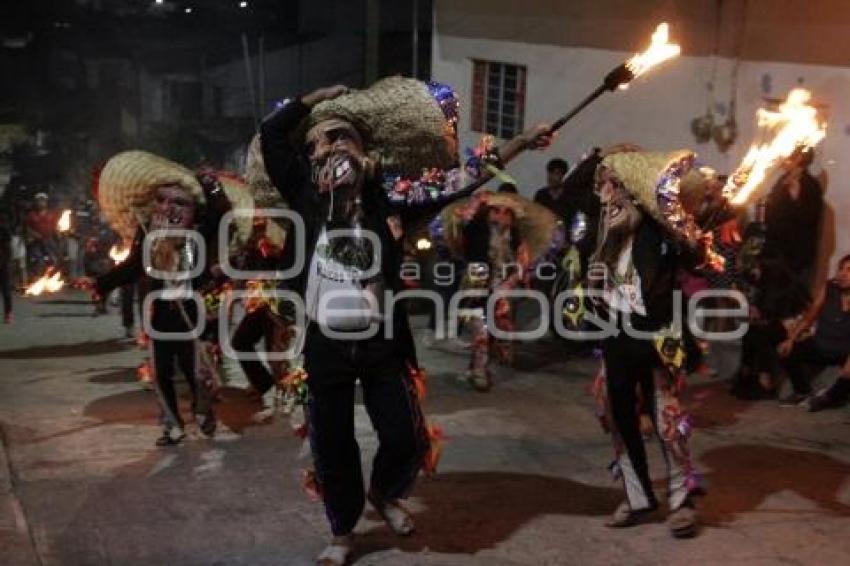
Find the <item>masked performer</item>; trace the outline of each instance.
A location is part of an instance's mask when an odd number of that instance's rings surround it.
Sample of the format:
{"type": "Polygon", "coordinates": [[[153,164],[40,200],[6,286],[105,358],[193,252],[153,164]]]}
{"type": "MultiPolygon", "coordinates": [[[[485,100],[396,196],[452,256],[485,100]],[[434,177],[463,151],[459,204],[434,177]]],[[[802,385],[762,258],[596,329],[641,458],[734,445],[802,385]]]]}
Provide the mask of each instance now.
{"type": "MultiPolygon", "coordinates": [[[[409,492],[428,447],[423,420],[411,378],[417,360],[405,309],[376,300],[387,290],[396,292],[402,289],[399,272],[402,255],[401,240],[405,226],[472,192],[461,190],[461,170],[457,168],[456,123],[457,103],[448,87],[399,78],[383,79],[365,91],[348,93],[346,87],[328,87],[288,102],[264,121],[261,131],[263,157],[271,179],[291,208],[303,217],[307,242],[289,242],[306,248],[306,265],[293,284],[304,296],[308,323],[304,345],[304,361],[310,398],[307,406],[310,437],[317,477],[334,539],[318,558],[321,564],[345,564],[352,547],[351,534],[368,499],[396,534],[405,535],[413,531],[413,520],[398,502],[409,492]],[[380,441],[367,496],[364,492],[359,449],[354,436],[355,382],[359,379],[363,387],[365,404],[380,441]]],[[[538,140],[548,129],[542,126],[507,143],[499,153],[504,161],[538,140]]]]}
{"type": "MultiPolygon", "coordinates": [[[[127,151],[112,157],[102,169],[98,182],[98,198],[103,212],[114,229],[127,241],[132,241],[129,257],[121,263],[97,278],[81,278],[77,284],[92,290],[95,297],[103,297],[115,288],[147,277],[148,290],[161,293],[151,304],[150,328],[159,333],[168,333],[150,340],[156,389],[161,411],[162,434],[156,442],[157,446],[177,445],[185,436],[184,421],[180,413],[173,377],[176,362],[186,379],[192,394],[192,411],[202,433],[212,435],[217,427],[207,384],[200,378],[198,339],[192,332],[206,314],[191,297],[192,292],[206,285],[212,276],[207,268],[214,261],[219,220],[232,203],[239,208],[253,208],[253,202],[243,184],[207,173],[197,177],[192,172],[177,164],[143,151],[127,151]],[[150,264],[145,266],[144,249],[146,233],[160,230],[160,236],[150,238],[150,264]],[[200,245],[204,245],[210,262],[195,270],[201,254],[200,245]],[[179,231],[192,231],[199,232],[198,242],[179,231]],[[203,272],[198,276],[191,276],[192,270],[203,272]]],[[[236,220],[233,225],[233,242],[244,241],[250,230],[251,218],[236,220]]]]}
{"type": "Polygon", "coordinates": [[[527,282],[529,275],[540,261],[556,257],[564,243],[563,230],[554,214],[544,207],[514,194],[479,191],[469,199],[448,208],[431,223],[431,235],[439,251],[468,262],[462,284],[463,290],[486,289],[483,295],[465,299],[461,305],[468,314],[467,320],[472,334],[470,363],[464,378],[478,391],[488,391],[492,386],[492,377],[489,368],[491,347],[501,362],[508,364],[513,363],[513,350],[508,340],[495,340],[488,328],[494,325],[500,330],[509,333],[514,330],[511,298],[494,294],[512,290],[527,282]],[[488,303],[493,300],[492,319],[488,317],[488,303]]]}
{"type": "MultiPolygon", "coordinates": [[[[265,404],[264,397],[285,374],[289,366],[288,362],[277,355],[288,348],[294,333],[291,304],[275,297],[273,291],[286,289],[287,281],[261,280],[254,279],[244,282],[248,292],[243,301],[245,312],[232,337],[233,349],[240,354],[239,363],[250,384],[248,391],[251,396],[258,397],[263,405],[262,410],[255,414],[255,420],[267,420],[273,416],[273,410],[265,404]],[[257,358],[255,344],[265,340],[266,352],[274,353],[267,366],[257,358]]],[[[293,246],[285,247],[285,226],[279,219],[262,215],[258,212],[254,217],[253,230],[249,241],[238,258],[238,267],[242,270],[272,272],[291,266],[293,246]]],[[[249,146],[245,168],[245,177],[258,208],[278,210],[286,207],[278,192],[272,185],[263,163],[259,136],[255,136],[249,146]]]]}
{"type": "Polygon", "coordinates": [[[698,488],[688,446],[692,422],[683,411],[678,400],[680,371],[684,360],[680,331],[672,326],[677,271],[681,266],[695,267],[716,256],[707,251],[710,240],[703,236],[684,205],[704,188],[705,176],[693,165],[694,154],[683,150],[670,153],[625,152],[608,155],[597,168],[597,186],[602,206],[600,231],[588,278],[589,287],[596,292],[595,307],[616,322],[617,334],[603,341],[604,372],[609,418],[604,419],[612,430],[617,457],[614,466],[624,482],[626,498],[607,524],[613,527],[629,526],[658,506],[649,475],[643,436],[640,429],[639,400],[650,409],[668,468],[669,525],[674,536],[692,536],[696,531],[696,519],[692,496],[698,488]],[[641,331],[645,336],[634,336],[634,330],[641,331]]]}

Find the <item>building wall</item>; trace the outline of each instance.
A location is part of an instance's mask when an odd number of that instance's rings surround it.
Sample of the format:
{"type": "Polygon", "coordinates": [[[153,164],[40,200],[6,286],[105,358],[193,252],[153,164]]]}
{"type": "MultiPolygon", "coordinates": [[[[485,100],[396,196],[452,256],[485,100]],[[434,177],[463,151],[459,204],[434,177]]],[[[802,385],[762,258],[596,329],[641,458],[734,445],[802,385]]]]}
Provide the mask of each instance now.
{"type": "MultiPolygon", "coordinates": [[[[551,157],[563,156],[572,164],[590,147],[622,142],[634,142],[648,149],[659,150],[687,147],[695,149],[703,161],[724,173],[734,168],[751,142],[755,127],[755,111],[765,97],[780,98],[800,82],[815,93],[816,103],[825,105],[830,124],[827,138],[822,145],[815,170],[824,169],[830,181],[825,195],[830,208],[824,239],[824,256],[836,260],[839,255],[850,252],[850,186],[850,114],[850,68],[782,62],[742,61],[738,69],[736,93],[737,101],[738,140],[725,155],[712,143],[697,146],[690,131],[690,120],[705,113],[707,104],[706,84],[716,63],[716,97],[718,103],[728,107],[734,63],[731,59],[706,56],[683,56],[639,79],[628,90],[606,94],[562,130],[553,147],[545,152],[525,153],[509,166],[509,173],[518,180],[522,193],[529,195],[545,182],[544,164],[551,157]]],[[[432,71],[434,79],[454,85],[460,97],[463,115],[460,122],[461,143],[465,146],[475,145],[481,134],[470,131],[468,103],[471,97],[472,58],[520,64],[528,67],[525,127],[539,121],[552,121],[568,110],[599,84],[606,73],[630,55],[627,51],[545,44],[535,42],[447,35],[440,30],[440,7],[450,2],[437,2],[436,30],[433,38],[432,71]]],[[[526,35],[533,35],[533,29],[526,29],[526,35]]]]}

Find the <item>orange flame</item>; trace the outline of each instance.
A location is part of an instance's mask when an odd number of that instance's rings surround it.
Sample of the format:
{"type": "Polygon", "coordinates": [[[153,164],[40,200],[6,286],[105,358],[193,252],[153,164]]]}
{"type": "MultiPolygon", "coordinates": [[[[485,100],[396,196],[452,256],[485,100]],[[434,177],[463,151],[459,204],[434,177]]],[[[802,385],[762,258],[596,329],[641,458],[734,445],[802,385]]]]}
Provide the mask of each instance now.
{"type": "Polygon", "coordinates": [[[128,257],[130,252],[130,248],[122,245],[120,246],[116,244],[111,247],[109,251],[109,256],[115,264],[119,264],[123,262],[128,257]]]}
{"type": "Polygon", "coordinates": [[[811,92],[802,88],[794,88],[776,112],[762,108],[757,111],[757,122],[761,141],[753,142],[741,163],[724,188],[724,193],[733,205],[740,205],[746,203],[755,190],[761,185],[772,168],[801,148],[810,148],[815,146],[826,136],[826,123],[818,119],[816,108],[808,104],[811,98],[811,92]]]}
{"type": "Polygon", "coordinates": [[[71,209],[67,209],[62,212],[60,219],[58,220],[56,228],[58,232],[67,232],[70,230],[71,214],[71,209]]]}
{"type": "Polygon", "coordinates": [[[30,285],[26,288],[24,294],[28,296],[38,296],[46,292],[51,293],[59,291],[65,285],[65,281],[62,280],[61,273],[54,268],[48,268],[44,275],[30,285]]]}
{"type": "Polygon", "coordinates": [[[626,66],[635,78],[643,74],[650,69],[670,59],[677,57],[681,51],[681,47],[677,44],[669,43],[669,26],[666,22],[658,25],[655,31],[652,35],[650,45],[644,52],[636,54],[626,62],[626,66]]]}

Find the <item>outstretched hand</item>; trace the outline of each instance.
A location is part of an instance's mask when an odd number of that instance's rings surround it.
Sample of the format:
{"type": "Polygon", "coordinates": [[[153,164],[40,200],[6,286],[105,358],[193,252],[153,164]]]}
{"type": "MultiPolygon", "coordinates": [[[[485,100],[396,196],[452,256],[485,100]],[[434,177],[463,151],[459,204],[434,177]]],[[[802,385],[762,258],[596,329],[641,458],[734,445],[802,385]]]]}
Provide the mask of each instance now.
{"type": "Polygon", "coordinates": [[[538,123],[527,130],[521,135],[526,147],[530,149],[545,149],[551,145],[557,133],[551,131],[551,124],[542,123],[538,123]]]}

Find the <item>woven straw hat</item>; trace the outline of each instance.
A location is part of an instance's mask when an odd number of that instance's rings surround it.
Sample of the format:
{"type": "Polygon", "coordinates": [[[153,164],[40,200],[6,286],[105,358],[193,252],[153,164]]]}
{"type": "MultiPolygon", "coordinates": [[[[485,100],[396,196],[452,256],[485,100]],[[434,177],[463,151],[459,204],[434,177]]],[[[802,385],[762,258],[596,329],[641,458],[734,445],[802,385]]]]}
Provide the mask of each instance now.
{"type": "Polygon", "coordinates": [[[665,152],[628,152],[616,153],[605,157],[597,170],[597,181],[602,170],[606,170],[615,176],[643,210],[653,218],[670,229],[684,236],[691,236],[683,232],[689,231],[688,225],[693,223],[685,203],[692,204],[695,199],[694,193],[705,188],[697,180],[696,176],[688,174],[694,166],[695,154],[687,149],[665,152]],[[687,176],[689,181],[684,184],[684,193],[682,179],[687,176]]]}
{"type": "MultiPolygon", "coordinates": [[[[98,181],[98,202],[111,227],[127,242],[134,238],[140,222],[146,225],[150,219],[154,193],[157,187],[172,184],[183,187],[200,206],[205,203],[204,192],[194,173],[181,165],[145,151],[133,150],[120,153],[109,159],[101,171],[98,181]]],[[[233,209],[254,209],[254,201],[246,184],[233,176],[222,174],[218,178],[233,209]]],[[[234,222],[237,228],[234,234],[234,240],[245,241],[250,236],[252,224],[251,217],[239,217],[234,222]]]]}
{"type": "Polygon", "coordinates": [[[384,172],[419,178],[423,169],[434,167],[445,169],[455,166],[457,162],[457,145],[454,129],[426,84],[418,80],[399,77],[388,77],[377,82],[365,90],[352,92],[318,104],[312,111],[301,132],[302,139],[307,129],[327,119],[340,118],[352,123],[364,137],[368,150],[376,154],[384,172]]]}
{"type": "MultiPolygon", "coordinates": [[[[507,207],[513,211],[521,239],[528,248],[531,261],[535,263],[549,254],[556,247],[563,245],[563,229],[554,214],[547,208],[516,194],[487,192],[487,206],[507,207]]],[[[467,197],[445,208],[438,217],[437,223],[442,230],[441,238],[452,256],[458,258],[464,258],[463,229],[464,231],[463,210],[469,201],[467,197]]],[[[432,236],[434,229],[434,224],[432,224],[432,236]]]]}

